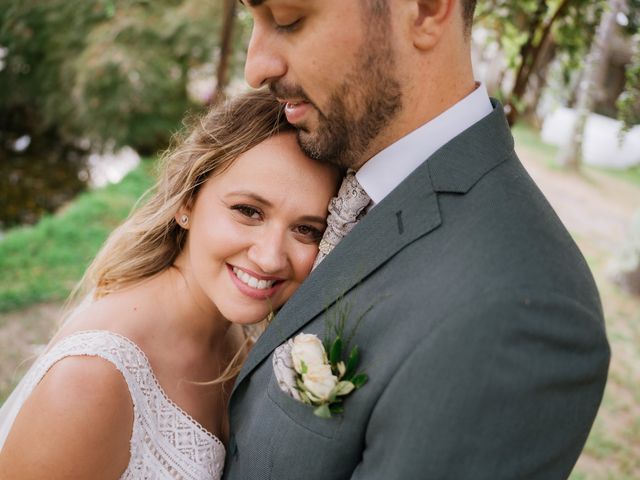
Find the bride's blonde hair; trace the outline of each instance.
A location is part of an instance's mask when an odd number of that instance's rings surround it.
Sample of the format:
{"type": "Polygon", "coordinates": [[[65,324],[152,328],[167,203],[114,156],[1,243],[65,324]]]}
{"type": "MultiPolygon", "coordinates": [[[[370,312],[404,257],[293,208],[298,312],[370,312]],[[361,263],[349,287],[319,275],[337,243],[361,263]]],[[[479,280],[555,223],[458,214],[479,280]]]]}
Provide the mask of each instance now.
{"type": "Polygon", "coordinates": [[[275,134],[294,129],[286,121],[281,104],[266,90],[245,93],[211,109],[207,114],[194,120],[184,133],[175,136],[172,147],[163,154],[160,160],[158,181],[141,199],[132,213],[109,237],[89,267],[73,294],[75,299],[92,291],[93,298],[97,299],[154,275],[171,266],[185,244],[186,231],[174,220],[179,208],[193,201],[201,185],[211,176],[223,172],[243,153],[275,134]]]}
{"type": "MultiPolygon", "coordinates": [[[[286,121],[281,104],[266,90],[247,92],[212,108],[207,114],[191,120],[183,132],[175,136],[171,147],[160,157],[157,183],[142,196],[127,219],[110,235],[71,294],[65,308],[68,317],[79,300],[84,304],[140,282],[170,267],[183,248],[187,232],[176,222],[175,217],[180,207],[194,201],[201,185],[211,176],[222,173],[242,154],[273,135],[294,129],[286,121]]],[[[221,383],[233,378],[238,372],[248,344],[252,340],[245,330],[246,341],[218,378],[211,383],[221,383]]]]}

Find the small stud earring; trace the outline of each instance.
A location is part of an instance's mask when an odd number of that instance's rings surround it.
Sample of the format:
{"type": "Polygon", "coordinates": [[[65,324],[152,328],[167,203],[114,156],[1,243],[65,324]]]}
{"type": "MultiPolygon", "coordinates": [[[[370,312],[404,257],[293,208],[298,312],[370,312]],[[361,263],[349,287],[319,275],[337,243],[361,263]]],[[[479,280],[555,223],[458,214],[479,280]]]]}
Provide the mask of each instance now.
{"type": "Polygon", "coordinates": [[[180,222],[181,224],[186,225],[188,223],[189,217],[185,214],[183,214],[180,218],[180,222]]]}

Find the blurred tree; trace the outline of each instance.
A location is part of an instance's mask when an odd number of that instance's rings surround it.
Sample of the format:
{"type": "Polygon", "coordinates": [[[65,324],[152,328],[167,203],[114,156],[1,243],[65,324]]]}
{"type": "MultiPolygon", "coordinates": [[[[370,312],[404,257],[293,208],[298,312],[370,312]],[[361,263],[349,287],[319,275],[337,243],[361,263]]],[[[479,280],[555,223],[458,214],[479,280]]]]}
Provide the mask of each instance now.
{"type": "Polygon", "coordinates": [[[500,92],[510,124],[514,124],[527,106],[524,100],[532,76],[543,69],[560,53],[567,54],[567,70],[571,69],[579,61],[579,55],[588,47],[594,26],[595,10],[599,2],[594,0],[480,0],[478,4],[477,22],[488,27],[507,55],[507,67],[514,72],[514,78],[509,92],[500,92]]]}
{"type": "Polygon", "coordinates": [[[225,90],[229,80],[228,72],[230,59],[233,54],[233,33],[236,20],[236,16],[237,0],[224,0],[224,12],[223,16],[224,20],[223,26],[221,29],[220,52],[220,57],[217,69],[217,79],[214,94],[212,100],[213,105],[225,97],[225,90]]]}
{"type": "MultiPolygon", "coordinates": [[[[632,48],[633,50],[631,62],[627,65],[626,72],[626,87],[618,99],[617,104],[620,119],[623,121],[623,128],[622,135],[634,125],[640,124],[640,33],[636,29],[636,33],[632,31],[632,48]]],[[[638,7],[639,11],[640,9],[640,1],[638,7]]],[[[637,16],[640,17],[640,11],[637,16]]],[[[640,24],[640,18],[637,20],[640,24]]]]}
{"type": "MultiPolygon", "coordinates": [[[[87,176],[82,171],[83,160],[88,152],[129,145],[143,155],[153,154],[167,146],[173,131],[178,129],[186,110],[197,111],[205,107],[209,98],[195,98],[188,88],[196,73],[206,76],[211,87],[216,63],[220,60],[220,31],[223,21],[223,0],[204,2],[196,0],[87,0],[78,3],[61,0],[0,0],[0,166],[0,190],[20,192],[27,188],[32,199],[40,196],[35,190],[48,180],[37,173],[24,173],[35,162],[42,164],[41,173],[70,170],[72,177],[87,176]],[[33,186],[23,180],[37,180],[33,186]]],[[[233,38],[240,45],[246,37],[246,23],[240,22],[233,38]]],[[[228,68],[232,72],[242,65],[243,57],[228,57],[228,68]]],[[[0,211],[0,227],[15,223],[17,218],[0,211]]],[[[81,181],[74,186],[67,186],[64,195],[72,196],[83,186],[81,181]]],[[[54,198],[46,192],[41,192],[41,197],[54,198]]],[[[18,204],[13,197],[6,204],[18,204]]],[[[52,209],[48,203],[42,208],[52,209]]]]}
{"type": "Polygon", "coordinates": [[[604,68],[606,64],[605,60],[609,46],[616,31],[618,15],[626,9],[626,0],[608,0],[607,7],[603,13],[594,39],[587,57],[578,90],[576,108],[576,119],[570,134],[570,141],[561,151],[558,157],[559,164],[567,168],[578,169],[582,162],[582,149],[584,133],[587,120],[593,109],[596,89],[601,86],[604,68]]]}
{"type": "MultiPolygon", "coordinates": [[[[551,62],[557,60],[562,64],[565,85],[569,86],[574,73],[581,70],[601,16],[606,4],[606,0],[479,0],[476,22],[488,29],[491,39],[498,42],[507,57],[507,69],[513,73],[513,79],[507,91],[495,92],[503,100],[510,124],[517,122],[523,112],[534,110],[546,80],[544,73],[551,62]],[[528,92],[533,85],[534,91],[528,92]]],[[[628,22],[625,31],[628,36],[638,33],[640,24],[640,0],[628,0],[629,6],[627,13],[628,22]]],[[[633,87],[632,81],[628,81],[623,100],[627,106],[637,105],[640,95],[633,87]]],[[[634,75],[637,80],[637,70],[628,73],[628,79],[634,75]]]]}

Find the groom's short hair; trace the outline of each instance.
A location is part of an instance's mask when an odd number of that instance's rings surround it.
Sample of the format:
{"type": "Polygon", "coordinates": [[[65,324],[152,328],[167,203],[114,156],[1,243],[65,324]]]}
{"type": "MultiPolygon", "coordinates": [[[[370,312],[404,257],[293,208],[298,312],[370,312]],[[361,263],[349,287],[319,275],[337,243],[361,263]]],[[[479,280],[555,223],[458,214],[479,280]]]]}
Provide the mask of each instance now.
{"type": "Polygon", "coordinates": [[[466,33],[470,33],[473,22],[474,16],[477,0],[462,0],[463,16],[466,33]]]}

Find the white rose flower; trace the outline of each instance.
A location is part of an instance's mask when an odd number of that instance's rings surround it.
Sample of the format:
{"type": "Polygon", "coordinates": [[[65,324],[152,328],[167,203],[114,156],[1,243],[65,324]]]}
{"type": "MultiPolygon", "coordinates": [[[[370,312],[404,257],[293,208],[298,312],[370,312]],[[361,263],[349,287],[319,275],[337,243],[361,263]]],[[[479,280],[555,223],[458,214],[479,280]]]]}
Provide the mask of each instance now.
{"type": "Polygon", "coordinates": [[[308,392],[320,401],[327,401],[332,391],[339,381],[336,376],[332,374],[330,365],[326,364],[308,366],[308,372],[302,375],[303,383],[308,392]]]}
{"type": "Polygon", "coordinates": [[[300,374],[304,374],[302,366],[303,362],[308,369],[314,366],[324,365],[328,363],[326,354],[322,343],[315,334],[298,334],[293,340],[293,345],[291,350],[291,354],[293,361],[295,370],[300,374]]]}

